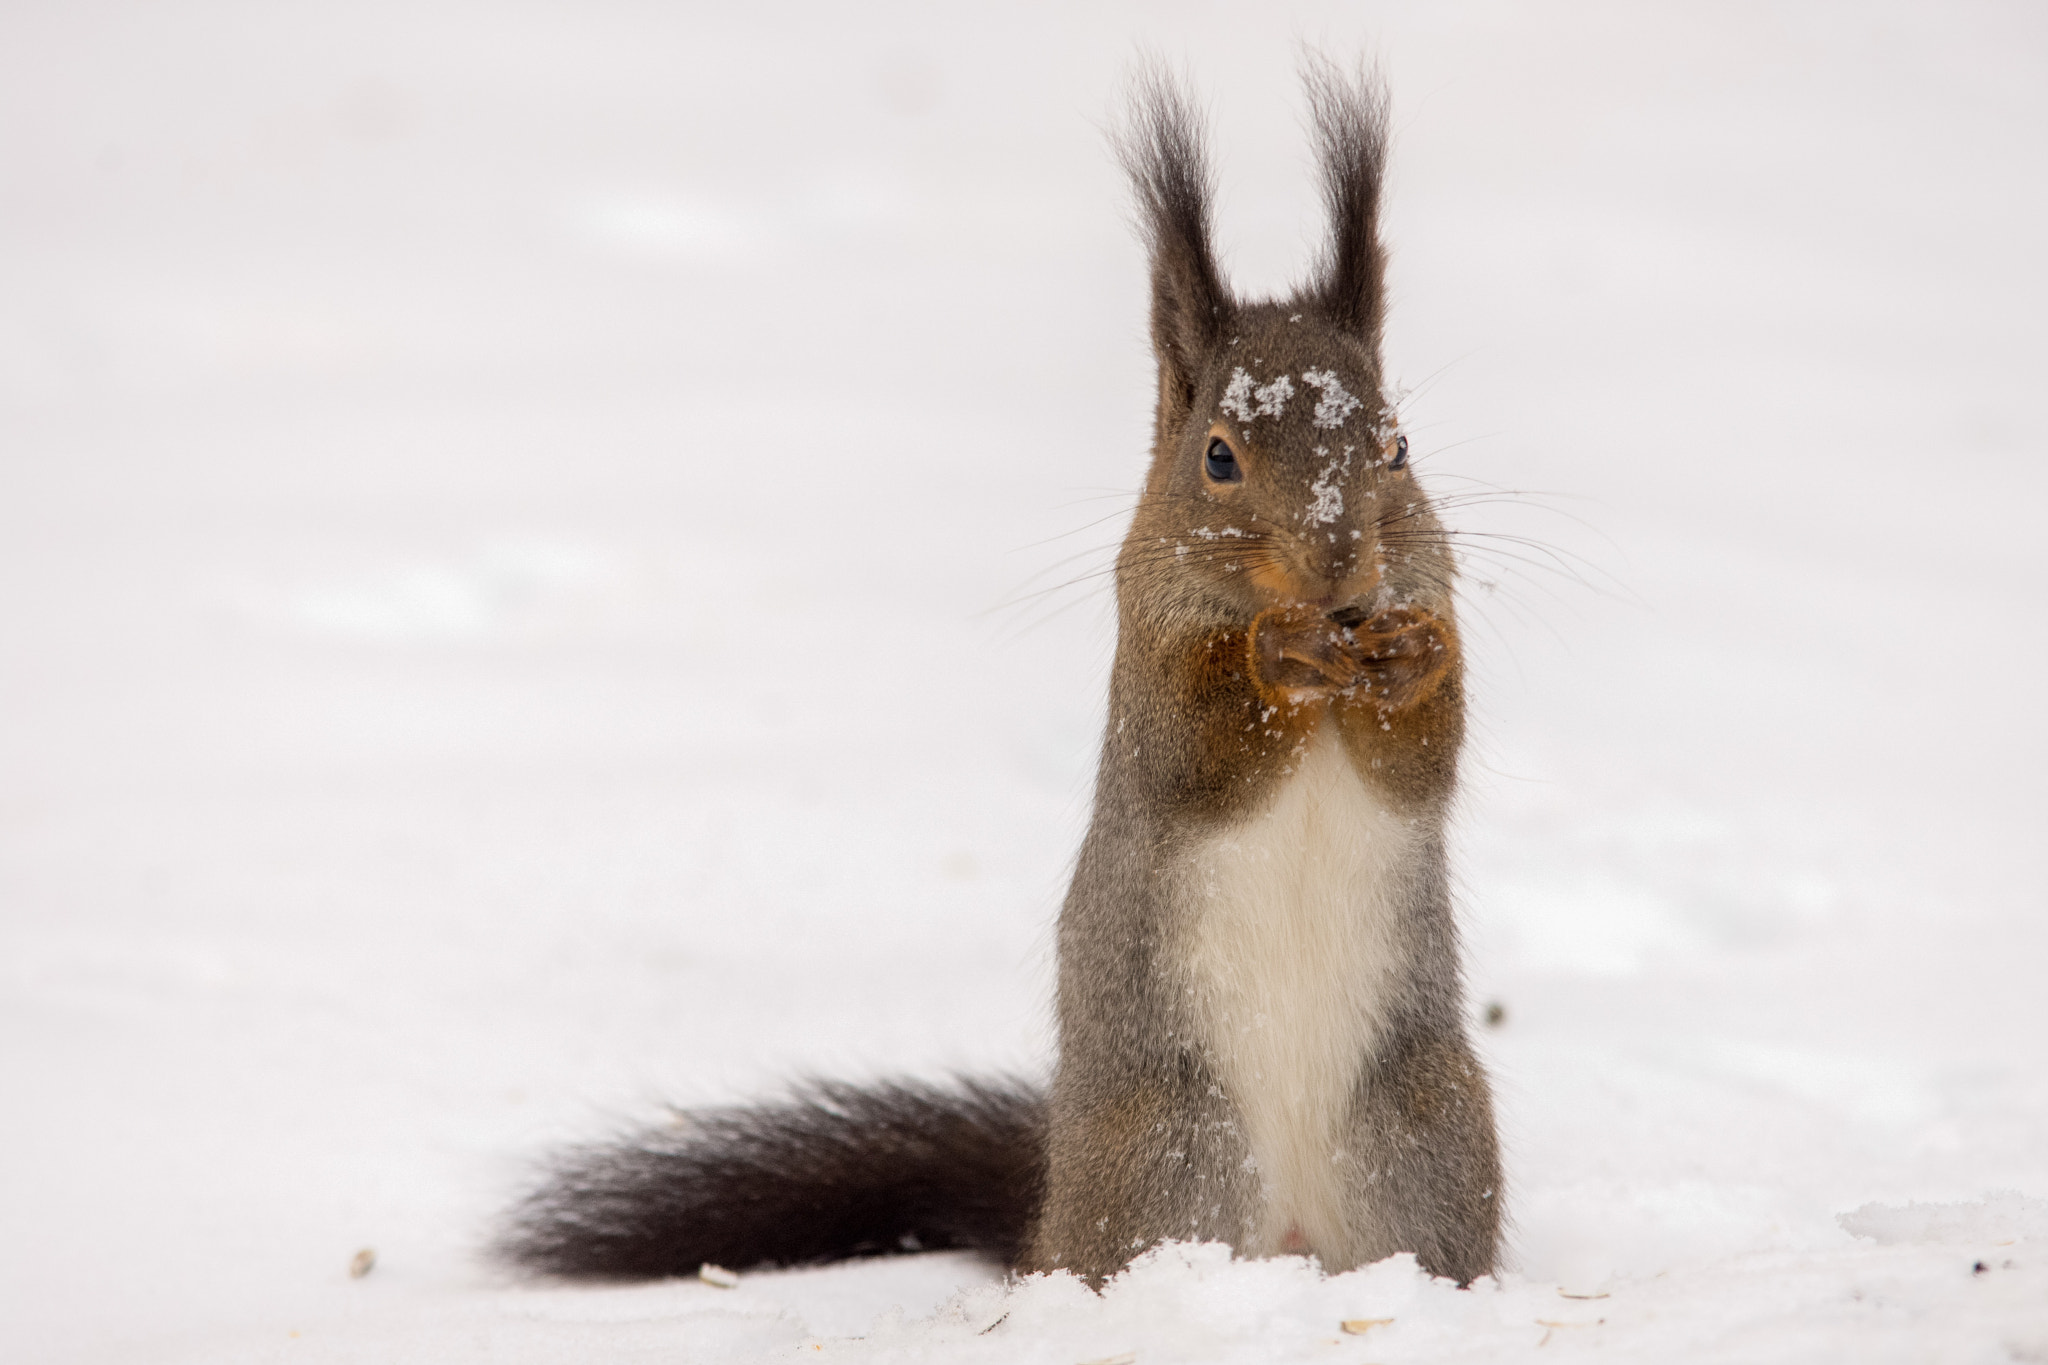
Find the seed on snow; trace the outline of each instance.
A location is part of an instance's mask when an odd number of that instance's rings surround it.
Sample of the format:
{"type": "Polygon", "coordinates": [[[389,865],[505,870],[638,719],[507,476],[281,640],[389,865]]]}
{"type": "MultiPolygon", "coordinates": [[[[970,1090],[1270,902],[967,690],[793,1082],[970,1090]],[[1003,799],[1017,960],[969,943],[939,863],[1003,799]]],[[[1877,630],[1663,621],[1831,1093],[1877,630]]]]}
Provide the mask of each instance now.
{"type": "Polygon", "coordinates": [[[1390,1325],[1396,1320],[1392,1318],[1363,1318],[1343,1320],[1340,1324],[1341,1329],[1345,1334],[1362,1335],[1378,1326],[1390,1325]]]}

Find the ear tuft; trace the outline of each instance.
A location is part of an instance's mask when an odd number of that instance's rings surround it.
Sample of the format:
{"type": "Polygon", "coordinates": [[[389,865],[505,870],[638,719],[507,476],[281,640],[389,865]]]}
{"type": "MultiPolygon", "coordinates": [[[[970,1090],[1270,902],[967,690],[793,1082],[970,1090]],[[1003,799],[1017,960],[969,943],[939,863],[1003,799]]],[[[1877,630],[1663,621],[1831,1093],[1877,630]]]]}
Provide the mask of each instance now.
{"type": "Polygon", "coordinates": [[[1162,433],[1191,409],[1196,379],[1206,358],[1217,347],[1234,306],[1215,266],[1211,235],[1211,207],[1215,191],[1203,122],[1177,81],[1156,64],[1137,73],[1132,80],[1126,120],[1113,140],[1118,156],[1132,180],[1140,228],[1150,252],[1152,284],[1151,333],[1160,368],[1162,433]]]}
{"type": "Polygon", "coordinates": [[[1372,70],[1364,65],[1347,75],[1322,53],[1305,53],[1302,68],[1322,178],[1322,193],[1330,224],[1330,240],[1307,291],[1331,322],[1378,350],[1384,306],[1384,255],[1378,240],[1378,215],[1386,158],[1388,103],[1385,87],[1372,70]]]}

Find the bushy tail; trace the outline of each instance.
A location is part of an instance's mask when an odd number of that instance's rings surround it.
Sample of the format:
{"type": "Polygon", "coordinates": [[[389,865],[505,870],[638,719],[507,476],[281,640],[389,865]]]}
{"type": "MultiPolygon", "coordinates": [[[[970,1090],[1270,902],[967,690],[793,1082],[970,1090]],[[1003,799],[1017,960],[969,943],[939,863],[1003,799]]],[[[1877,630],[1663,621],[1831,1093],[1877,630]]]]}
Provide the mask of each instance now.
{"type": "Polygon", "coordinates": [[[633,1278],[694,1274],[705,1262],[736,1269],[767,1263],[796,1264],[919,1249],[969,1248],[1014,1264],[1043,1194],[1046,1102],[1037,1087],[1006,1081],[961,1081],[948,1088],[907,1081],[864,1086],[830,1082],[808,1082],[784,1102],[683,1113],[674,1124],[614,1145],[575,1149],[556,1161],[547,1181],[517,1209],[499,1250],[511,1261],[542,1272],[568,1276],[633,1278]]]}

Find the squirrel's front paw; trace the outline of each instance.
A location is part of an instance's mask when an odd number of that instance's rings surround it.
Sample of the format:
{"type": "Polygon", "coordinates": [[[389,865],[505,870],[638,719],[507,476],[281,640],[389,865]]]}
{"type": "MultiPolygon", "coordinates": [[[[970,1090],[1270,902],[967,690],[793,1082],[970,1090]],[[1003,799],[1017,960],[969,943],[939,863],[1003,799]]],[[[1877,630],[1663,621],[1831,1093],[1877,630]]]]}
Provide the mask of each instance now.
{"type": "Polygon", "coordinates": [[[1432,691],[1453,659],[1451,631],[1447,623],[1426,610],[1408,605],[1395,605],[1351,627],[1349,648],[1359,663],[1357,690],[1384,710],[1401,710],[1417,703],[1432,691]]]}
{"type": "Polygon", "coordinates": [[[1451,659],[1449,628],[1431,613],[1409,605],[1390,607],[1349,627],[1305,606],[1272,608],[1255,618],[1251,632],[1251,655],[1261,691],[1269,700],[1295,705],[1343,694],[1369,699],[1385,710],[1398,710],[1413,704],[1429,693],[1451,659]]]}
{"type": "Polygon", "coordinates": [[[1319,700],[1358,685],[1360,662],[1355,650],[1355,633],[1310,607],[1272,607],[1255,617],[1250,632],[1251,661],[1261,695],[1270,703],[1297,705],[1319,700]]]}

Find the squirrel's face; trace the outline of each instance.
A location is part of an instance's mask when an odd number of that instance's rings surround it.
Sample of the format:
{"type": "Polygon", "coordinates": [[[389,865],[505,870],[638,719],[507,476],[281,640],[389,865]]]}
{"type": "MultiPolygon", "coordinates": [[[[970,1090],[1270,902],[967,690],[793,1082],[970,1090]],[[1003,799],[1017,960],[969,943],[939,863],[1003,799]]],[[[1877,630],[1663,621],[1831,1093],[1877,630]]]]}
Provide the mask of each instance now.
{"type": "Polygon", "coordinates": [[[1402,598],[1422,597],[1429,582],[1448,580],[1448,566],[1410,552],[1415,546],[1441,544],[1439,529],[1408,464],[1407,444],[1381,391],[1377,360],[1363,345],[1300,308],[1276,304],[1239,313],[1176,413],[1163,412],[1159,446],[1126,553],[1126,572],[1245,613],[1288,603],[1334,612],[1377,596],[1384,585],[1402,598]]]}

